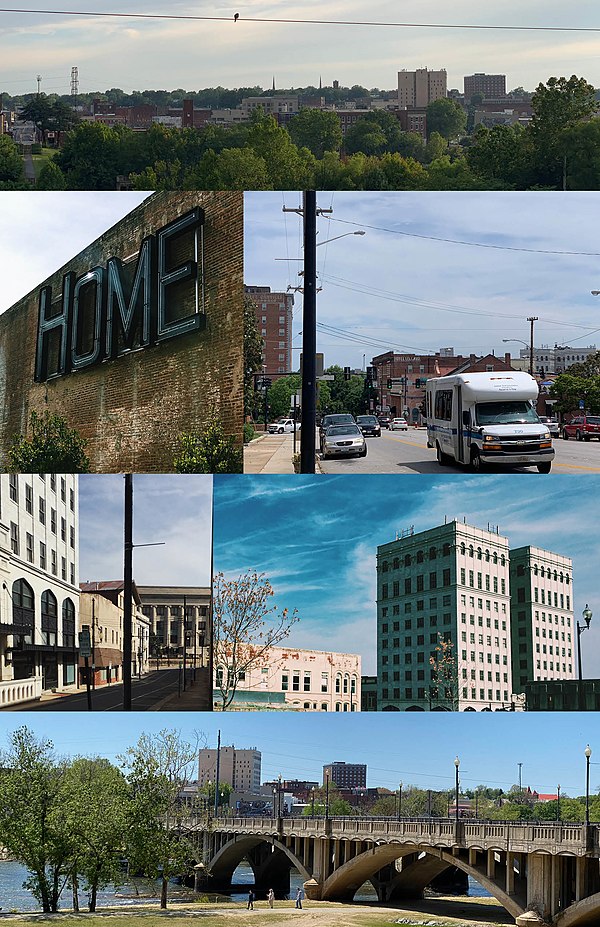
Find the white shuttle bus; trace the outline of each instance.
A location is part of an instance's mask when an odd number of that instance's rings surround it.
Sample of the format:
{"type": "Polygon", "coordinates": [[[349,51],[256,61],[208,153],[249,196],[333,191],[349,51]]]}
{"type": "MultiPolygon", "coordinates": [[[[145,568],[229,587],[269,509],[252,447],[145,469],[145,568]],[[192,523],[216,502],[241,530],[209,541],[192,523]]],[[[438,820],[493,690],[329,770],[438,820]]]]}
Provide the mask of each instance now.
{"type": "Polygon", "coordinates": [[[535,409],[538,387],[534,378],[527,373],[514,371],[498,371],[457,374],[428,379],[426,386],[427,446],[436,449],[438,463],[442,465],[457,462],[478,471],[487,464],[506,466],[536,466],[540,473],[549,473],[554,455],[550,433],[546,425],[541,422],[535,409]]]}

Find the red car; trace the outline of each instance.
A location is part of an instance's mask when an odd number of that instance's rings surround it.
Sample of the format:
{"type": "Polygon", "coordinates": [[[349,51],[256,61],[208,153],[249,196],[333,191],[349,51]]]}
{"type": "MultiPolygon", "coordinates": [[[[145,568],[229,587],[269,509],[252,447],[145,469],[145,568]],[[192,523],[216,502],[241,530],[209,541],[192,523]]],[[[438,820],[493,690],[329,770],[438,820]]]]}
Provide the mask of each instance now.
{"type": "Polygon", "coordinates": [[[566,440],[573,436],[577,440],[589,441],[593,438],[600,440],[600,416],[590,416],[580,415],[563,425],[563,438],[566,440]]]}

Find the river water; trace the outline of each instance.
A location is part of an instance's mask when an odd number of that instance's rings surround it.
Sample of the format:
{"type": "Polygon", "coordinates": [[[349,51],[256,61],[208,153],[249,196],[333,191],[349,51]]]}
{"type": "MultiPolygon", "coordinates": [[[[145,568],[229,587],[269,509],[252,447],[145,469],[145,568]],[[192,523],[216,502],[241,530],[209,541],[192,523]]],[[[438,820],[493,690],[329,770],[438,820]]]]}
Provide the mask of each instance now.
{"type": "MultiPolygon", "coordinates": [[[[26,869],[20,863],[8,861],[0,861],[0,907],[3,913],[10,912],[30,912],[39,911],[40,907],[33,895],[22,887],[28,874],[26,869]]],[[[136,887],[130,883],[116,888],[111,887],[98,892],[98,907],[140,904],[159,899],[160,883],[139,882],[136,887]]],[[[183,886],[171,884],[169,888],[170,901],[189,901],[195,897],[193,891],[183,886]]],[[[253,883],[253,875],[249,864],[241,863],[234,874],[234,883],[238,886],[253,883]]],[[[377,902],[376,894],[369,882],[364,884],[354,897],[356,901],[377,902]]],[[[302,878],[295,869],[290,872],[290,897],[294,897],[298,888],[302,883],[302,878]]],[[[473,897],[487,896],[489,894],[477,883],[470,879],[468,896],[473,897]]],[[[67,888],[63,893],[59,907],[69,909],[72,905],[71,891],[67,888]]],[[[233,901],[246,903],[247,892],[236,892],[229,896],[233,901]]],[[[87,904],[87,894],[81,889],[79,900],[82,910],[87,904]]],[[[224,900],[226,896],[215,896],[208,896],[209,900],[224,900]]]]}

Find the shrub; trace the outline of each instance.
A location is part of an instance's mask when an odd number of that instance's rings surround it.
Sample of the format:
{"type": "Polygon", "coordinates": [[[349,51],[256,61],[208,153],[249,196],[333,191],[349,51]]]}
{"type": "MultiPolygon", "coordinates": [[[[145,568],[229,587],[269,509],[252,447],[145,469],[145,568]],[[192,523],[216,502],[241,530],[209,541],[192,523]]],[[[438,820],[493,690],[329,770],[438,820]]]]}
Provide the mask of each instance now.
{"type": "Polygon", "coordinates": [[[8,452],[10,470],[14,472],[35,473],[89,473],[90,463],[85,451],[87,443],[77,431],[68,427],[66,420],[58,415],[46,411],[41,415],[32,411],[29,424],[31,436],[16,435],[8,452]]]}

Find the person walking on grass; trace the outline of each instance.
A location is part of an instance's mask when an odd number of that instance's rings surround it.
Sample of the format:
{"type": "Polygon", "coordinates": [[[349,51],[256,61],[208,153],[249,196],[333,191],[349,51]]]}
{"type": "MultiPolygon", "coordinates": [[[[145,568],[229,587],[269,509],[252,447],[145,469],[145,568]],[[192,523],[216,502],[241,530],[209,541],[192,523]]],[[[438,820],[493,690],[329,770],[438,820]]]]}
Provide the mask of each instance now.
{"type": "Polygon", "coordinates": [[[267,900],[270,908],[274,908],[274,904],[275,896],[274,891],[271,887],[267,894],[267,900]]]}
{"type": "Polygon", "coordinates": [[[302,901],[304,897],[304,891],[302,887],[299,887],[297,891],[295,907],[298,909],[302,909],[302,901]]]}
{"type": "Polygon", "coordinates": [[[254,903],[255,897],[254,892],[250,888],[248,896],[247,909],[250,910],[254,910],[254,903]]]}

